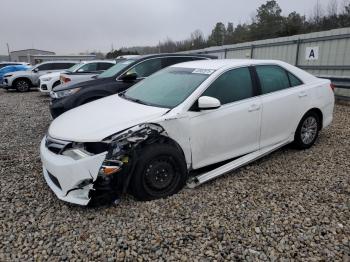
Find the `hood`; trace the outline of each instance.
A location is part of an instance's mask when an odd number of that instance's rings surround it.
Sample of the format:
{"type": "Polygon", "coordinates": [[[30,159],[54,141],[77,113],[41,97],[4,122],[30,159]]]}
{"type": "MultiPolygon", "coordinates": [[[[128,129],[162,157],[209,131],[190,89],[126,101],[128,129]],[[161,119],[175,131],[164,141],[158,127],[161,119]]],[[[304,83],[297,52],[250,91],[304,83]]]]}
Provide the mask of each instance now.
{"type": "Polygon", "coordinates": [[[169,111],[169,109],[149,106],[144,105],[129,101],[119,97],[118,95],[113,95],[108,97],[80,106],[63,114],[53,121],[49,128],[48,134],[52,137],[61,140],[77,142],[98,142],[114,134],[139,124],[155,121],[160,117],[169,111]]]}
{"type": "Polygon", "coordinates": [[[32,72],[31,70],[28,70],[24,71],[19,71],[8,73],[7,73],[3,76],[6,77],[8,75],[12,75],[12,77],[18,76],[27,75],[31,74],[32,72]]]}
{"type": "Polygon", "coordinates": [[[52,77],[50,78],[55,78],[60,77],[60,72],[55,72],[47,74],[41,76],[40,78],[39,76],[40,79],[45,78],[52,77]]]}
{"type": "Polygon", "coordinates": [[[101,84],[108,82],[115,81],[115,78],[98,78],[96,79],[90,80],[82,82],[75,83],[74,80],[72,83],[70,82],[67,83],[59,86],[54,89],[55,92],[61,91],[69,89],[79,88],[83,88],[101,84]]]}

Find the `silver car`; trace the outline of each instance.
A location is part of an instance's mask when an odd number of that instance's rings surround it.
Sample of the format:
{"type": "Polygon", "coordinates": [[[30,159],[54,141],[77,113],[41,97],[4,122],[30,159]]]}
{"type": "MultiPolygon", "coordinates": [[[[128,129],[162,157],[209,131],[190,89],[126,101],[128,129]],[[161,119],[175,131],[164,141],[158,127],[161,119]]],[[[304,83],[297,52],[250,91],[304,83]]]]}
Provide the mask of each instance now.
{"type": "Polygon", "coordinates": [[[3,83],[3,87],[8,90],[9,89],[15,89],[20,92],[24,92],[29,91],[31,87],[35,87],[39,86],[39,77],[45,74],[64,71],[64,70],[69,68],[78,63],[77,61],[52,61],[50,62],[46,62],[39,64],[35,66],[29,70],[25,71],[20,71],[7,74],[4,77],[3,83]]]}

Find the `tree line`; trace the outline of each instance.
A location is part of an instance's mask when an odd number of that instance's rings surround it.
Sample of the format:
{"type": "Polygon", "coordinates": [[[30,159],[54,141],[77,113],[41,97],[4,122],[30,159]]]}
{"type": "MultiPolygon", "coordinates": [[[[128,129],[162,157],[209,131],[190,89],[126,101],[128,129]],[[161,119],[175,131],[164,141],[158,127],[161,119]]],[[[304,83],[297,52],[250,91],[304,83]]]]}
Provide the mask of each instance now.
{"type": "Polygon", "coordinates": [[[174,41],[168,37],[165,41],[160,42],[158,46],[148,47],[139,47],[125,48],[106,54],[111,58],[117,54],[121,55],[126,54],[172,53],[177,52],[200,49],[212,46],[219,46],[266,39],[289,36],[346,27],[350,27],[350,4],[349,0],[343,0],[342,4],[335,0],[330,0],[327,6],[323,7],[318,0],[314,7],[311,15],[307,17],[296,12],[292,12],[286,16],[282,15],[282,10],[276,0],[269,0],[263,4],[256,10],[256,14],[252,17],[250,23],[240,23],[235,26],[231,21],[226,25],[219,21],[214,27],[210,35],[206,38],[200,29],[195,31],[187,39],[180,41],[174,41]]]}

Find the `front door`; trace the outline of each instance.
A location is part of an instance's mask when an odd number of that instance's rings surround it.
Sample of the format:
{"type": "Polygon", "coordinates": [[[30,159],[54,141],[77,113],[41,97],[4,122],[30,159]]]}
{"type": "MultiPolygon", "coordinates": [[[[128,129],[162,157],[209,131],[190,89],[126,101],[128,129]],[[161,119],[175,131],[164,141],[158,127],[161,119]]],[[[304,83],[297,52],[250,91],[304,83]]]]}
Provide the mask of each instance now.
{"type": "Polygon", "coordinates": [[[253,84],[251,74],[249,68],[239,68],[225,72],[214,81],[202,95],[216,98],[220,100],[222,106],[218,109],[202,111],[189,111],[190,141],[192,152],[192,164],[194,169],[199,168],[241,156],[259,149],[260,121],[262,107],[260,97],[256,96],[257,92],[253,84]]]}

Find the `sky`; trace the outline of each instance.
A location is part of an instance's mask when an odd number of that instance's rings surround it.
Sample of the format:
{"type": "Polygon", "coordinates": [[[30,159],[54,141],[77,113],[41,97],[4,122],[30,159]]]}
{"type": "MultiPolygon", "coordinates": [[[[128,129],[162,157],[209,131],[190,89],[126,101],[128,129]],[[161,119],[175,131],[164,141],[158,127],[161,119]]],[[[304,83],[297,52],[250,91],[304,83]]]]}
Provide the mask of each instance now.
{"type": "MultiPolygon", "coordinates": [[[[203,0],[29,0],[0,0],[0,6],[2,11],[0,15],[0,54],[7,54],[6,42],[10,44],[10,50],[15,50],[31,48],[53,51],[59,54],[72,54],[82,52],[100,51],[105,52],[110,51],[113,45],[114,49],[124,47],[154,45],[168,37],[174,40],[182,40],[188,38],[193,31],[200,29],[206,37],[217,22],[232,22],[236,24],[242,22],[250,22],[257,8],[267,0],[217,0],[213,1],[203,0]]],[[[317,0],[276,0],[285,14],[296,11],[307,16],[311,14],[317,0]]],[[[325,8],[330,0],[319,0],[325,8]]]]}

